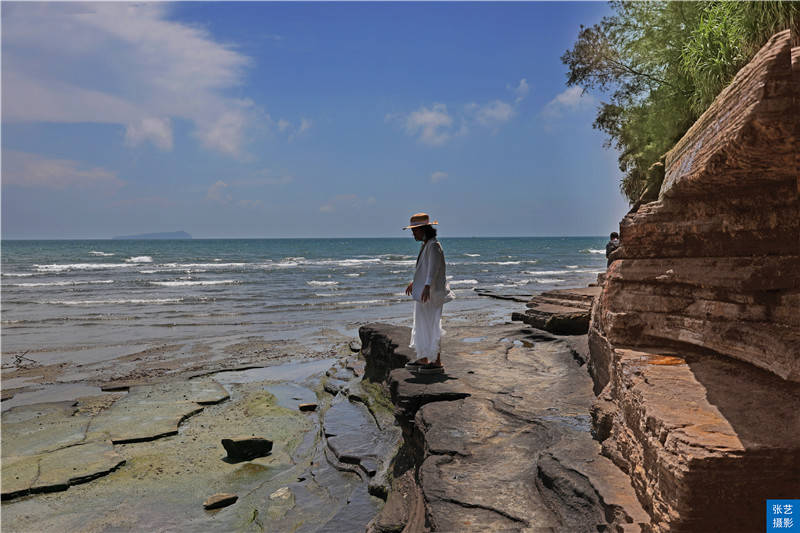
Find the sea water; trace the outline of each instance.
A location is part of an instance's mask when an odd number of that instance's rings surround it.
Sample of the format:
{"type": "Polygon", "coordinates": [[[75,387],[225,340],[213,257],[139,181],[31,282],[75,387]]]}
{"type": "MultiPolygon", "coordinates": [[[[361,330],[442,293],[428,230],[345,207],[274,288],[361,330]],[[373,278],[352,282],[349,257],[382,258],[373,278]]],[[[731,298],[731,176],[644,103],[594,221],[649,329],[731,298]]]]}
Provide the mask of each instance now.
{"type": "MultiPolygon", "coordinates": [[[[257,335],[269,339],[294,339],[321,328],[334,328],[354,335],[357,325],[376,320],[404,323],[411,317],[411,300],[403,293],[412,276],[420,244],[411,238],[355,239],[239,239],[2,241],[2,350],[5,355],[30,350],[49,350],[61,346],[81,346],[88,350],[102,346],[196,340],[234,335],[257,335]]],[[[440,238],[447,262],[447,278],[458,299],[445,306],[445,321],[473,313],[508,319],[512,310],[524,304],[492,299],[476,294],[475,287],[508,294],[529,295],[557,288],[586,286],[605,270],[604,237],[518,238],[440,238]]]]}

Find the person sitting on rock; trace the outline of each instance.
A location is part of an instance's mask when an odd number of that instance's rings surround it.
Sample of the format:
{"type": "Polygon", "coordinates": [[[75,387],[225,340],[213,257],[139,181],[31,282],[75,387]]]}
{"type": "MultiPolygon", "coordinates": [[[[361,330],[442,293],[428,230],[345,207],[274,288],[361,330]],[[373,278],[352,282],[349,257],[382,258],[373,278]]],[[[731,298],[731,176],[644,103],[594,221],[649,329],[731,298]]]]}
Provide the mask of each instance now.
{"type": "Polygon", "coordinates": [[[614,251],[618,249],[620,245],[619,234],[616,232],[612,232],[610,235],[610,241],[606,244],[606,248],[607,266],[609,266],[613,260],[611,256],[614,251]]]}
{"type": "Polygon", "coordinates": [[[417,356],[416,360],[405,365],[412,371],[422,373],[440,373],[444,371],[441,361],[440,346],[441,336],[445,333],[441,326],[441,319],[443,304],[454,299],[454,295],[450,289],[446,279],[446,264],[442,247],[436,238],[437,232],[434,227],[438,222],[430,222],[427,213],[417,213],[410,218],[410,225],[402,229],[411,229],[415,240],[423,242],[417,260],[414,278],[404,291],[415,299],[410,347],[415,349],[417,356]]]}

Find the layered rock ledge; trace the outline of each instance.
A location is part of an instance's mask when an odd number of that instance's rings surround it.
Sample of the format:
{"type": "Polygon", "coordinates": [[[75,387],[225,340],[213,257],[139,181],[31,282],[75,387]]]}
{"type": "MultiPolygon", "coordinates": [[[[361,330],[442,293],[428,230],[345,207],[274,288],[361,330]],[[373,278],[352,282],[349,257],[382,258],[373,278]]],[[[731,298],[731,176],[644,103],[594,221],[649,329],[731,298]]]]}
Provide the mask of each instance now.
{"type": "Polygon", "coordinates": [[[523,313],[512,313],[512,320],[521,321],[535,328],[561,335],[582,335],[588,333],[592,303],[594,299],[601,291],[600,287],[594,287],[564,289],[548,291],[533,296],[526,304],[527,310],[523,313]]]}
{"type": "Polygon", "coordinates": [[[656,531],[757,531],[763,529],[765,499],[800,494],[800,270],[800,144],[800,48],[792,49],[789,31],[774,35],[666,157],[666,176],[657,201],[639,206],[620,222],[621,248],[616,252],[602,292],[595,304],[589,334],[591,353],[589,366],[599,398],[594,409],[594,427],[606,454],[629,475],[656,531]]]}
{"type": "Polygon", "coordinates": [[[370,531],[556,531],[641,530],[650,520],[639,504],[629,480],[602,452],[590,432],[590,407],[594,398],[579,341],[516,325],[449,328],[441,349],[446,374],[429,376],[411,374],[402,366],[414,356],[408,346],[410,329],[383,324],[371,324],[360,328],[366,379],[383,383],[390,393],[396,416],[403,430],[404,446],[394,464],[392,487],[385,506],[370,526],[370,531]]]}

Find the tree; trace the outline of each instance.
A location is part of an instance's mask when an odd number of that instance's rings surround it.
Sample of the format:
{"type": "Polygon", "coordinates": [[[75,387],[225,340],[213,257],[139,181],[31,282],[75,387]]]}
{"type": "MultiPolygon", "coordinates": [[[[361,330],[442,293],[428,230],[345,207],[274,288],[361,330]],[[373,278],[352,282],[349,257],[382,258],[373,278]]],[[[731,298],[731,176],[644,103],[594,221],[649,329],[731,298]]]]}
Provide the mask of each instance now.
{"type": "Polygon", "coordinates": [[[581,27],[576,44],[560,58],[569,68],[567,85],[603,92],[608,99],[599,106],[594,126],[609,135],[605,145],[619,149],[619,167],[624,174],[619,187],[632,204],[642,197],[647,201],[656,197],[663,178],[663,164],[659,166],[660,159],[683,135],[739,70],[775,32],[789,28],[797,30],[800,23],[800,2],[636,2],[615,1],[609,2],[615,14],[590,27],[581,27]]]}

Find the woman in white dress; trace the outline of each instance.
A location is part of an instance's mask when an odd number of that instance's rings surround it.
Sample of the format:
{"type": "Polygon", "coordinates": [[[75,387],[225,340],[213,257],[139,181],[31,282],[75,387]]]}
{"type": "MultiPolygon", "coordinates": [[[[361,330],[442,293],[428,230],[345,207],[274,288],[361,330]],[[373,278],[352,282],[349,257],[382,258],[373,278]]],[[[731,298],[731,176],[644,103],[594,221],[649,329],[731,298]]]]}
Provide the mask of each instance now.
{"type": "Polygon", "coordinates": [[[443,373],[440,351],[440,341],[444,331],[441,327],[441,319],[443,304],[455,298],[446,280],[446,265],[443,250],[436,237],[436,230],[432,225],[438,225],[437,221],[430,222],[429,216],[424,213],[417,213],[410,218],[410,225],[402,229],[412,229],[415,240],[423,242],[417,260],[414,280],[406,287],[406,294],[412,296],[415,301],[410,347],[416,349],[417,359],[406,366],[411,370],[423,373],[443,373]]]}

